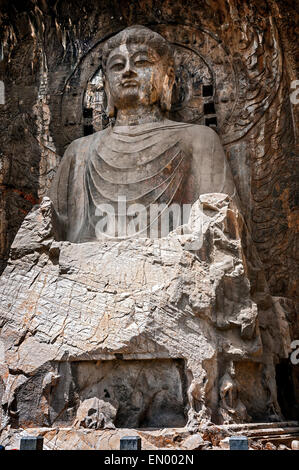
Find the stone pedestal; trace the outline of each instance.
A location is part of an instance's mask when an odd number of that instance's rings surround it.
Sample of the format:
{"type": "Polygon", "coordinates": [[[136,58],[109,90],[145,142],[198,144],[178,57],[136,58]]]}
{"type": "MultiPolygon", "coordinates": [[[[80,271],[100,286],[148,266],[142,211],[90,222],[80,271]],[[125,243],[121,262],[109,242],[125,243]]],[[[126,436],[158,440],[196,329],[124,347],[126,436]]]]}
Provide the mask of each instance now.
{"type": "Polygon", "coordinates": [[[274,345],[271,334],[283,325],[283,320],[278,324],[272,309],[271,299],[260,281],[260,292],[251,280],[252,265],[247,263],[242,241],[244,226],[235,204],[224,194],[204,194],[193,207],[189,222],[180,232],[176,231],[161,239],[134,239],[118,242],[98,242],[74,244],[57,240],[55,229],[55,213],[49,198],[26,217],[13,244],[9,263],[1,278],[0,286],[1,304],[1,365],[2,423],[14,427],[70,426],[96,429],[158,427],[196,427],[208,422],[223,423],[245,422],[257,417],[280,413],[276,398],[275,384],[265,378],[274,376],[273,356],[281,351],[280,341],[274,345]],[[265,318],[272,319],[265,327],[265,318]]]}

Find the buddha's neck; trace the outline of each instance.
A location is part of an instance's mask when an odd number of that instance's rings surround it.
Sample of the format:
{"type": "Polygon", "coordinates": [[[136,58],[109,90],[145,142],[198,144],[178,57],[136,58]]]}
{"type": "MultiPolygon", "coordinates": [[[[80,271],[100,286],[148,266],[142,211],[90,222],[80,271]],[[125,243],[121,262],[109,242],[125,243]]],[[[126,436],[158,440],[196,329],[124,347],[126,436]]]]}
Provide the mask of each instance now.
{"type": "Polygon", "coordinates": [[[116,119],[115,126],[131,126],[140,124],[144,124],[154,122],[162,122],[165,118],[159,106],[155,105],[151,106],[145,106],[139,105],[139,106],[123,109],[117,109],[117,115],[116,119]]]}

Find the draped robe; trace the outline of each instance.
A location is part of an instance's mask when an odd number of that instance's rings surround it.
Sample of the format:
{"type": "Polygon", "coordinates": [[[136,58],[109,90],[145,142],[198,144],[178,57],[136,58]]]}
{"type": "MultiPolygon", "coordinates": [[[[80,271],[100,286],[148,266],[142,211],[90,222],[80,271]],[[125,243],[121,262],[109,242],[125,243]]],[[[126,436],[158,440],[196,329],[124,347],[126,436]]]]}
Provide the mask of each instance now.
{"type": "MultiPolygon", "coordinates": [[[[187,202],[185,196],[187,182],[190,172],[192,155],[185,151],[184,136],[192,127],[203,128],[205,135],[214,132],[201,126],[170,121],[165,121],[133,126],[109,127],[101,131],[73,142],[66,151],[53,182],[49,195],[53,202],[63,228],[62,238],[74,242],[83,242],[96,240],[97,208],[104,204],[114,208],[117,219],[119,215],[119,198],[125,199],[126,205],[139,204],[147,211],[152,204],[163,204],[167,207],[174,203],[182,204],[187,202]]],[[[214,155],[214,140],[212,138],[208,158],[213,163],[214,155]]]]}

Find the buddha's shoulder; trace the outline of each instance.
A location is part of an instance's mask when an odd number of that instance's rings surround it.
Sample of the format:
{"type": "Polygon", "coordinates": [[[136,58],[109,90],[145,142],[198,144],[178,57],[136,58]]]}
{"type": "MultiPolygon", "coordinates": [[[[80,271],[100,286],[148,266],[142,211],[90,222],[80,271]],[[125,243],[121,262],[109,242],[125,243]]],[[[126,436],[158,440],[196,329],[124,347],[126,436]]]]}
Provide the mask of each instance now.
{"type": "Polygon", "coordinates": [[[103,129],[105,130],[98,131],[92,134],[76,139],[70,143],[65,152],[64,158],[70,158],[83,159],[88,153],[92,146],[100,143],[102,139],[107,133],[107,129],[103,129]]]}
{"type": "Polygon", "coordinates": [[[176,135],[179,139],[181,143],[182,147],[186,153],[191,153],[194,158],[198,155],[201,159],[204,153],[208,159],[215,148],[221,149],[222,147],[218,134],[214,130],[207,126],[194,124],[183,124],[177,127],[176,135]]]}
{"type": "Polygon", "coordinates": [[[193,141],[210,142],[217,140],[219,140],[219,136],[218,135],[213,129],[209,127],[204,125],[192,124],[187,124],[182,126],[180,130],[178,129],[184,139],[192,139],[193,141]]]}

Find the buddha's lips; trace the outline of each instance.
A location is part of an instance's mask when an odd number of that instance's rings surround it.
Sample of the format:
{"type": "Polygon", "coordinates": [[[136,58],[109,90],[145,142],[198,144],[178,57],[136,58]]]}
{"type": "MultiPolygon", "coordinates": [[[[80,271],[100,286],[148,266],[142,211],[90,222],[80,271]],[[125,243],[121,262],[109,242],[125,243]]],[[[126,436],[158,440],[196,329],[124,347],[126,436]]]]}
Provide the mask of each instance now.
{"type": "Polygon", "coordinates": [[[122,81],[121,85],[124,87],[137,86],[139,85],[138,81],[137,81],[133,79],[130,79],[122,81]]]}

